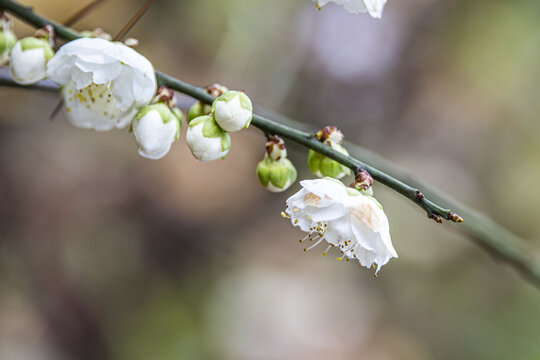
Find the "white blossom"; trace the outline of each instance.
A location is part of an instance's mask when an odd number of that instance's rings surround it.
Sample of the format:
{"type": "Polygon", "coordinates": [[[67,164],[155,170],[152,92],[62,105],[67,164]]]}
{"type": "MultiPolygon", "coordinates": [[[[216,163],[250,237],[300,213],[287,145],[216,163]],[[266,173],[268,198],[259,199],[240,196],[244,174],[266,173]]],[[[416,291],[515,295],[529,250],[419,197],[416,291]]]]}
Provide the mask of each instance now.
{"type": "Polygon", "coordinates": [[[229,135],[219,127],[212,116],[201,116],[194,119],[190,122],[186,135],[186,141],[194,157],[203,162],[213,161],[221,158],[224,159],[228,154],[231,144],[229,135]]]}
{"type": "Polygon", "coordinates": [[[369,268],[376,264],[378,270],[397,254],[391,242],[388,219],[381,206],[373,197],[363,194],[357,190],[345,186],[337,180],[328,178],[313,180],[305,180],[300,182],[302,189],[287,200],[287,207],[283,215],[291,219],[292,224],[309,234],[300,242],[307,241],[314,243],[305,250],[311,249],[325,240],[329,245],[323,255],[334,246],[343,254],[337,259],[358,260],[361,265],[369,268]]]}
{"type": "Polygon", "coordinates": [[[312,0],[316,2],[319,7],[325,6],[327,3],[332,2],[338,5],[342,5],[346,10],[352,13],[362,13],[369,12],[370,15],[375,18],[381,18],[385,4],[386,4],[387,0],[312,0]]]}
{"type": "Polygon", "coordinates": [[[66,117],[77,127],[106,131],[115,128],[124,128],[129,125],[139,108],[149,103],[152,99],[156,91],[156,81],[153,66],[146,58],[124,44],[116,42],[111,42],[101,38],[81,38],[65,44],[49,62],[47,73],[50,79],[62,85],[61,91],[65,104],[66,117]]]}
{"type": "Polygon", "coordinates": [[[10,52],[10,62],[9,67],[11,76],[17,83],[26,85],[35,83],[46,78],[47,74],[47,62],[53,57],[54,53],[48,39],[44,38],[28,37],[16,42],[10,52]]]}
{"type": "Polygon", "coordinates": [[[252,117],[253,108],[250,99],[244,93],[235,91],[227,91],[215,100],[212,106],[214,113],[214,117],[219,126],[225,131],[232,132],[247,128],[250,124],[252,117]]]}
{"type": "Polygon", "coordinates": [[[172,110],[164,103],[157,103],[151,105],[145,106],[138,112],[132,124],[132,131],[139,146],[139,154],[144,157],[150,159],[159,159],[165,156],[169,151],[173,142],[178,140],[182,118],[181,112],[175,108],[172,110]]]}

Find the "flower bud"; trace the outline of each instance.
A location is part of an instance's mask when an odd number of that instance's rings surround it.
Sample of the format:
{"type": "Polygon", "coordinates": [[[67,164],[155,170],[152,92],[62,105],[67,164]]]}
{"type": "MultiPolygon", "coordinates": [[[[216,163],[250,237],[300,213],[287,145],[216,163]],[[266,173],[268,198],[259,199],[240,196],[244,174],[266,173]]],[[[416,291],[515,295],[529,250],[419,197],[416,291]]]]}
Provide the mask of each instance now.
{"type": "MultiPolygon", "coordinates": [[[[197,117],[206,115],[210,115],[212,111],[212,106],[205,104],[201,101],[197,101],[192,105],[187,114],[187,120],[188,124],[192,120],[197,117]]],[[[219,84],[212,84],[212,85],[205,87],[205,91],[209,94],[216,98],[220,96],[225,92],[229,91],[227,87],[219,84]]]]}
{"type": "Polygon", "coordinates": [[[325,143],[326,144],[342,144],[344,137],[343,133],[334,126],[326,126],[326,127],[322,129],[315,134],[315,138],[321,142],[325,143]]]}
{"type": "Polygon", "coordinates": [[[194,119],[201,116],[210,115],[211,113],[211,106],[203,103],[200,101],[196,101],[190,108],[187,114],[187,120],[188,124],[194,119]]]}
{"type": "MultiPolygon", "coordinates": [[[[334,178],[339,179],[347,175],[351,174],[351,170],[347,167],[311,149],[308,154],[308,167],[313,174],[319,177],[330,177],[334,178]]],[[[330,146],[335,150],[343,154],[348,155],[348,152],[345,148],[338,144],[330,146]]]]}
{"type": "Polygon", "coordinates": [[[9,54],[14,45],[18,41],[13,31],[12,23],[11,19],[8,15],[4,13],[0,13],[0,66],[5,65],[9,58],[9,54]]]}
{"type": "Polygon", "coordinates": [[[101,28],[97,27],[99,28],[97,28],[93,30],[86,30],[81,32],[81,36],[92,38],[101,38],[110,41],[112,40],[112,36],[101,28]]]}
{"type": "MultiPolygon", "coordinates": [[[[347,167],[313,150],[310,150],[308,156],[308,167],[312,173],[320,177],[330,177],[339,179],[347,175],[351,174],[351,170],[347,167]]],[[[334,150],[343,154],[349,155],[348,151],[341,145],[344,138],[343,134],[334,126],[327,126],[315,134],[315,138],[324,144],[330,147],[334,150]]]]}
{"type": "Polygon", "coordinates": [[[252,118],[253,106],[248,96],[241,92],[233,91],[228,91],[216,99],[212,105],[212,109],[214,113],[214,117],[218,125],[224,130],[230,132],[238,131],[249,127],[252,118]]]}
{"type": "Polygon", "coordinates": [[[154,104],[145,106],[140,109],[136,115],[131,128],[139,148],[139,154],[144,157],[150,159],[159,159],[166,155],[170,149],[173,142],[178,140],[182,121],[182,114],[179,109],[175,108],[171,110],[165,102],[159,102],[154,104]]]}
{"type": "Polygon", "coordinates": [[[53,57],[54,53],[52,46],[52,35],[53,37],[52,27],[48,26],[35,32],[37,37],[28,37],[21,40],[17,41],[11,50],[10,55],[10,74],[15,81],[20,84],[26,85],[35,83],[46,78],[47,74],[47,62],[53,57]]]}
{"type": "Polygon", "coordinates": [[[266,155],[263,161],[260,162],[257,167],[257,175],[260,182],[265,188],[272,192],[282,192],[289,188],[296,180],[297,176],[297,172],[294,166],[290,160],[286,158],[282,158],[275,162],[270,156],[266,155]]]}
{"type": "Polygon", "coordinates": [[[194,157],[203,162],[206,162],[216,160],[220,158],[224,159],[227,155],[231,146],[230,136],[220,128],[212,116],[207,115],[194,118],[189,124],[186,136],[186,140],[191,151],[194,157]]]}
{"type": "Polygon", "coordinates": [[[356,173],[355,180],[350,186],[358,190],[363,190],[368,191],[366,190],[372,189],[371,188],[373,184],[373,179],[370,174],[365,170],[361,169],[356,173]]]}
{"type": "Polygon", "coordinates": [[[286,158],[287,152],[282,139],[277,136],[268,136],[268,140],[266,144],[266,150],[267,152],[264,159],[257,165],[257,175],[260,182],[265,188],[272,192],[281,192],[289,188],[296,180],[297,176],[297,172],[293,164],[286,158]]]}

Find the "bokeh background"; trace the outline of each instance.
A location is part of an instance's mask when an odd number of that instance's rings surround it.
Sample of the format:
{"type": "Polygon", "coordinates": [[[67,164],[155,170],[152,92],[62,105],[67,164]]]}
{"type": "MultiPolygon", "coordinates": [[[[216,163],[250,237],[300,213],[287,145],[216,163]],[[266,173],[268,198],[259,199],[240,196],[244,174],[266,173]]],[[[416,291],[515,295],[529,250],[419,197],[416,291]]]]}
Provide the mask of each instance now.
{"type": "MultiPolygon", "coordinates": [[[[254,170],[264,153],[264,136],[255,128],[232,135],[233,145],[228,160],[202,164],[193,159],[182,138],[163,160],[151,161],[139,157],[133,137],[126,130],[103,133],[76,129],[61,115],[51,122],[47,118],[59,99],[56,94],[3,87],[0,92],[0,359],[117,359],[121,360],[200,359],[270,360],[277,359],[418,359],[540,359],[540,292],[509,268],[497,262],[449,224],[439,225],[427,220],[421,210],[394,192],[376,185],[375,192],[390,218],[393,241],[399,254],[374,279],[372,271],[319,255],[323,248],[304,253],[298,241],[303,235],[280,216],[286,198],[299,189],[297,185],[281,195],[270,194],[258,184],[254,170]]],[[[141,40],[138,50],[152,60],[156,68],[200,86],[217,82],[246,91],[257,104],[308,124],[314,130],[326,125],[338,125],[350,141],[377,152],[471,206],[485,212],[539,249],[540,107],[540,3],[535,0],[390,0],[382,20],[351,14],[332,4],[318,11],[310,0],[159,0],[129,34],[141,40]]],[[[99,26],[114,34],[144,1],[108,0],[74,26],[78,31],[99,26]]],[[[62,22],[84,2],[53,0],[24,1],[40,13],[62,22]]],[[[290,145],[289,151],[301,178],[309,178],[304,149],[290,145]]],[[[21,38],[34,30],[18,21],[15,30],[21,38]]],[[[181,97],[181,105],[188,106],[194,101],[181,97]]]]}

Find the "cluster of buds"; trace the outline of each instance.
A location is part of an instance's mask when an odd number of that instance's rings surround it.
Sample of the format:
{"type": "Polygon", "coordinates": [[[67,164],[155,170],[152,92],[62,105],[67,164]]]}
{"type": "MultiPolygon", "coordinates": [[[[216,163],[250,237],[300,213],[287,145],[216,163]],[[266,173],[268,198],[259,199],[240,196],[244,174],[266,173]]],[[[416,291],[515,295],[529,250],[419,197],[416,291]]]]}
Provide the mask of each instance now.
{"type": "Polygon", "coordinates": [[[229,91],[220,86],[216,85],[208,91],[223,92],[215,100],[210,108],[210,113],[206,106],[199,103],[195,103],[188,113],[188,118],[189,126],[186,136],[186,140],[191,151],[195,158],[201,161],[206,162],[225,158],[230,150],[231,144],[229,133],[245,129],[250,125],[252,117],[253,109],[250,99],[243,92],[229,91]]]}
{"type": "Polygon", "coordinates": [[[47,77],[47,63],[54,55],[53,47],[54,43],[54,30],[49,24],[36,31],[34,37],[27,37],[16,42],[10,52],[10,62],[9,67],[12,78],[18,83],[24,85],[32,84],[44,79],[47,77]]]}
{"type": "MultiPolygon", "coordinates": [[[[308,154],[308,167],[312,173],[319,177],[330,177],[339,179],[347,175],[351,174],[351,170],[347,167],[311,149],[308,154]]],[[[345,136],[334,126],[327,126],[315,134],[315,138],[322,143],[328,146],[334,150],[345,155],[349,155],[348,151],[341,145],[345,136]]]]}
{"type": "Polygon", "coordinates": [[[131,125],[131,129],[139,146],[139,154],[145,158],[154,159],[160,159],[168,153],[171,147],[172,143],[179,139],[180,131],[183,119],[183,114],[175,105],[174,92],[168,88],[163,86],[158,89],[156,96],[150,104],[142,107],[136,115],[131,125]]]}
{"type": "Polygon", "coordinates": [[[261,184],[267,189],[272,192],[281,192],[287,190],[296,180],[297,176],[297,172],[293,164],[287,157],[287,151],[283,140],[277,136],[268,136],[268,140],[266,144],[266,154],[264,159],[257,165],[257,176],[261,184]]]}

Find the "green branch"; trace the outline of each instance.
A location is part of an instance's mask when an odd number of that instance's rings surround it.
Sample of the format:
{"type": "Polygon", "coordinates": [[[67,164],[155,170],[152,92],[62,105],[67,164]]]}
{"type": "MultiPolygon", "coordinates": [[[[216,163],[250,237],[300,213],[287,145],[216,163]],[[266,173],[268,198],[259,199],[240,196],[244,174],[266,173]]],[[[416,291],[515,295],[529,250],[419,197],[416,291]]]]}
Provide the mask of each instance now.
{"type": "MultiPolygon", "coordinates": [[[[379,168],[373,167],[350,156],[344,155],[323,144],[314,138],[313,134],[276,122],[258,114],[254,114],[252,124],[266,133],[279,135],[283,137],[329,157],[357,172],[361,169],[368,171],[374,179],[396,191],[422,208],[430,218],[440,222],[442,218],[457,222],[463,221],[458,215],[428,199],[417,189],[421,184],[410,179],[408,174],[403,173],[379,159],[379,168]]],[[[489,219],[482,216],[461,206],[455,200],[446,199],[435,191],[430,191],[425,194],[437,202],[444,203],[462,213],[467,221],[463,226],[473,237],[477,243],[499,258],[510,264],[530,281],[540,287],[540,266],[519,244],[519,238],[512,234],[489,219]]],[[[53,26],[58,37],[70,41],[80,37],[79,33],[36,14],[32,8],[23,6],[12,0],[0,0],[0,9],[6,10],[24,21],[37,27],[41,27],[48,24],[53,26]]],[[[184,82],[171,76],[157,71],[156,76],[159,83],[177,91],[181,92],[210,105],[215,100],[204,89],[184,82]]],[[[368,158],[372,156],[363,156],[368,158]]]]}

